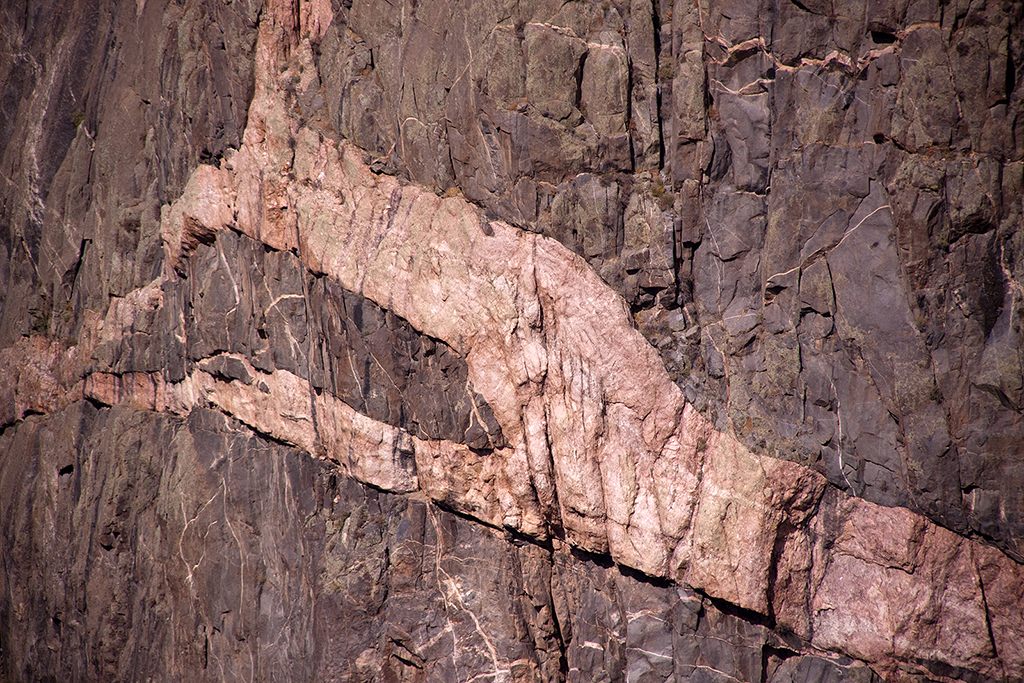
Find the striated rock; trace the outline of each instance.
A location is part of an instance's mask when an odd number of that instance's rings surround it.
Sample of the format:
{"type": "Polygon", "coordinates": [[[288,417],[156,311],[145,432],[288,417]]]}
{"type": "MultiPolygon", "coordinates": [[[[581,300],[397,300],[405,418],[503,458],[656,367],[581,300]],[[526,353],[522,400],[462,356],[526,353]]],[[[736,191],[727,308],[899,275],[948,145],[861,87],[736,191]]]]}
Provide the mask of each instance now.
{"type": "MultiPolygon", "coordinates": [[[[547,465],[545,457],[526,457],[525,419],[535,414],[526,409],[535,395],[548,406],[544,420],[553,472],[539,472],[554,483],[560,508],[560,524],[571,543],[589,551],[609,552],[617,561],[653,575],[670,576],[744,608],[768,615],[771,576],[779,573],[772,556],[782,520],[798,533],[814,512],[824,484],[795,465],[755,457],[729,437],[715,431],[691,410],[625,317],[614,296],[594,297],[603,289],[592,273],[555,244],[491,221],[489,235],[477,229],[474,212],[459,199],[441,200],[372,174],[347,152],[297,130],[295,173],[299,179],[318,177],[322,187],[293,193],[300,252],[314,270],[338,278],[342,285],[389,306],[417,327],[448,342],[465,354],[473,383],[492,407],[512,450],[499,468],[444,447],[415,447],[418,482],[431,497],[489,522],[544,536],[539,492],[517,464],[547,465]],[[451,260],[451,253],[475,253],[469,269],[451,260]],[[339,215],[337,196],[347,197],[349,220],[346,228],[339,215]],[[373,248],[338,249],[341,244],[377,245],[373,248]],[[614,342],[597,345],[597,330],[614,342]],[[637,368],[643,375],[624,374],[624,367],[637,368]]],[[[845,556],[814,558],[812,552],[810,589],[794,591],[807,602],[809,627],[781,600],[798,633],[814,633],[811,640],[879,664],[896,659],[932,659],[918,644],[909,652],[892,641],[906,625],[884,618],[872,619],[884,648],[862,634],[863,646],[850,646],[852,633],[817,615],[864,601],[864,596],[834,597],[828,573],[816,580],[813,570],[844,566],[845,556]]],[[[253,411],[239,394],[246,383],[232,381],[227,390],[204,388],[211,401],[255,427],[313,451],[312,434],[287,422],[313,423],[305,409],[286,409],[279,424],[266,408],[253,411]]],[[[936,642],[947,662],[984,669],[988,642],[958,650],[944,647],[940,632],[910,636],[909,642],[936,642]]],[[[917,577],[892,584],[887,593],[911,595],[920,583],[934,586],[946,582],[924,568],[917,577]]],[[[241,150],[240,158],[271,158],[278,143],[266,136],[259,143],[271,151],[241,150]]],[[[286,384],[293,375],[278,370],[290,397],[302,393],[286,384]]],[[[978,585],[976,568],[970,563],[963,571],[978,585]]],[[[950,604],[960,606],[965,596],[949,595],[950,604]]],[[[234,172],[244,178],[253,168],[243,165],[234,172]]],[[[910,538],[910,530],[898,529],[895,538],[910,538]]],[[[888,585],[877,576],[872,584],[888,585]]]]}

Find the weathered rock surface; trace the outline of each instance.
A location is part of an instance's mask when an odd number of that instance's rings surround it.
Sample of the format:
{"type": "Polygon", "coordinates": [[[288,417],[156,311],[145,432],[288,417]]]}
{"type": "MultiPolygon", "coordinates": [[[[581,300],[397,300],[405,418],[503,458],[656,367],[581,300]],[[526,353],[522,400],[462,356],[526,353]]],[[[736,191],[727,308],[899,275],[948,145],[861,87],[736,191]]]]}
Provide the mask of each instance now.
{"type": "Polygon", "coordinates": [[[0,473],[5,581],[0,599],[0,676],[11,680],[197,678],[391,680],[1021,680],[1024,676],[1021,545],[1021,204],[1022,200],[1020,7],[849,7],[715,3],[422,4],[300,2],[85,5],[70,1],[50,8],[11,4],[5,11],[0,281],[0,473]]]}

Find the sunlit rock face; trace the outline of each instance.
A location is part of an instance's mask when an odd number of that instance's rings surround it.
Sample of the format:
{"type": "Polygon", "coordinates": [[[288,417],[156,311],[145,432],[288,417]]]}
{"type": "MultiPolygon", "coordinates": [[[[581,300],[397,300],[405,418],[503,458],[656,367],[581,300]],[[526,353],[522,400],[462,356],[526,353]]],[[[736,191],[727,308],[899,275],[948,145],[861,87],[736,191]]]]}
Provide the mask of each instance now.
{"type": "Polygon", "coordinates": [[[1024,468],[1021,198],[1024,194],[1024,9],[1014,6],[584,2],[557,3],[195,2],[67,3],[3,9],[0,370],[0,679],[460,681],[963,681],[1024,679],[1024,468]]]}

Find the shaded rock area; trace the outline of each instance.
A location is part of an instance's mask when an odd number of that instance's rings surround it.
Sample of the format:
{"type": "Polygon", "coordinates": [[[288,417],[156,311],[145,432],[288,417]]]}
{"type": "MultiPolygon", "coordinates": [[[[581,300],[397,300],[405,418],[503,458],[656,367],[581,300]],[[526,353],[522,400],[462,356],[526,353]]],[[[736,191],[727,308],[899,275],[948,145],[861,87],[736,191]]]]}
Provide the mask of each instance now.
{"type": "MultiPolygon", "coordinates": [[[[422,439],[442,439],[485,449],[505,446],[500,429],[487,403],[471,389],[464,359],[442,341],[423,336],[401,318],[358,295],[344,290],[329,278],[311,276],[293,254],[269,250],[245,236],[224,231],[208,246],[199,246],[190,259],[187,299],[179,304],[188,329],[175,332],[187,341],[187,358],[194,362],[206,361],[203,368],[226,381],[238,380],[247,385],[257,381],[232,354],[243,356],[259,371],[285,370],[309,382],[314,390],[329,392],[368,417],[401,428],[422,439]]],[[[131,372],[156,371],[133,364],[131,372]]],[[[172,337],[171,330],[165,327],[161,333],[172,337]]],[[[113,372],[130,371],[113,365],[113,372]]]]}
{"type": "Polygon", "coordinates": [[[686,681],[1010,681],[1024,679],[1024,417],[1024,261],[1024,11],[1018,3],[870,3],[667,1],[382,2],[325,0],[7,3],[0,11],[0,657],[0,680],[686,681]]]}
{"type": "Polygon", "coordinates": [[[0,79],[3,83],[2,152],[4,230],[0,252],[3,312],[0,339],[5,347],[29,332],[50,332],[62,337],[71,334],[83,310],[105,307],[109,296],[121,296],[151,281],[161,269],[160,207],[180,195],[187,177],[197,163],[213,161],[240,143],[254,86],[253,58],[260,2],[224,4],[154,2],[141,4],[60,2],[43,5],[16,1],[4,4],[0,79]]]}

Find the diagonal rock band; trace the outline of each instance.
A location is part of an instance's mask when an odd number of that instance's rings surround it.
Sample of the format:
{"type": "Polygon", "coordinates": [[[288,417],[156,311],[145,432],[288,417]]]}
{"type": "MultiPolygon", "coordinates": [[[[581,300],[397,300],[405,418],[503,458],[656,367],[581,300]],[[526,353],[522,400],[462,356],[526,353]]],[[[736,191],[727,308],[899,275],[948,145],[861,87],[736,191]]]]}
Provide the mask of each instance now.
{"type": "Polygon", "coordinates": [[[1010,641],[1024,636],[1020,615],[994,606],[1014,602],[999,589],[1019,590],[1021,568],[1001,553],[953,534],[906,510],[883,507],[829,491],[822,476],[800,465],[755,454],[729,434],[717,430],[685,400],[655,351],[634,327],[627,306],[582,259],[555,241],[494,220],[481,232],[475,207],[459,197],[444,198],[371,170],[359,149],[289,119],[282,99],[272,95],[275,62],[259,49],[261,71],[242,147],[220,167],[199,166],[161,224],[170,267],[179,268],[209,231],[234,230],[275,249],[295,252],[303,267],[388,310],[419,332],[442,341],[464,360],[469,379],[500,428],[502,442],[482,451],[449,439],[426,439],[362,415],[337,399],[337,391],[312,391],[311,379],[280,368],[266,374],[264,392],[249,383],[198,372],[190,377],[194,399],[210,403],[266,434],[334,460],[358,480],[394,492],[421,490],[430,498],[476,519],[542,541],[556,533],[572,547],[609,556],[619,564],[685,584],[749,611],[774,617],[775,623],[821,649],[842,652],[886,670],[899,660],[932,659],[989,673],[1024,670],[1010,648],[994,653],[990,632],[1010,641]],[[267,193],[265,180],[282,167],[295,177],[283,193],[267,193]]]}
{"type": "Polygon", "coordinates": [[[1011,3],[751,3],[627,0],[554,3],[249,0],[115,3],[62,0],[0,7],[0,172],[0,680],[686,681],[1024,681],[1021,471],[1021,223],[1024,8],[1011,3]]]}

